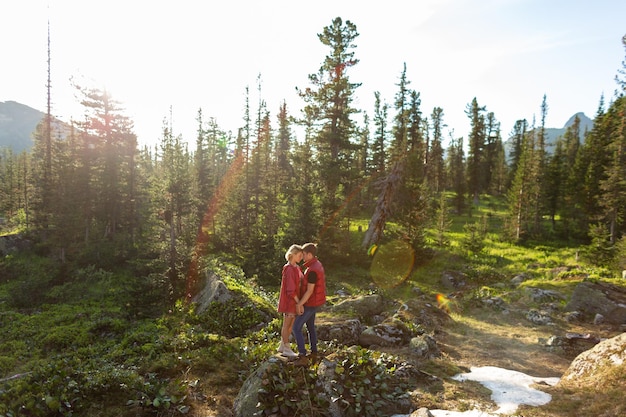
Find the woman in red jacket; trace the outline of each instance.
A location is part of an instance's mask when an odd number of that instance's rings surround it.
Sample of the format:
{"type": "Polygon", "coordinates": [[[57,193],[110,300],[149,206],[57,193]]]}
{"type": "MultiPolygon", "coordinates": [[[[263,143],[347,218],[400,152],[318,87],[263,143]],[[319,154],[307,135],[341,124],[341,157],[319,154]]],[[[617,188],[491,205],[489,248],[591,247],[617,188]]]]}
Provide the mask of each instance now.
{"type": "Polygon", "coordinates": [[[278,312],[283,314],[284,318],[281,333],[281,341],[278,348],[278,352],[287,357],[293,358],[298,355],[291,349],[289,339],[292,332],[295,319],[298,313],[296,306],[300,299],[300,287],[303,277],[303,273],[298,264],[303,258],[303,250],[301,246],[293,244],[287,251],[285,255],[287,262],[283,267],[282,272],[282,278],[278,306],[278,312]]]}

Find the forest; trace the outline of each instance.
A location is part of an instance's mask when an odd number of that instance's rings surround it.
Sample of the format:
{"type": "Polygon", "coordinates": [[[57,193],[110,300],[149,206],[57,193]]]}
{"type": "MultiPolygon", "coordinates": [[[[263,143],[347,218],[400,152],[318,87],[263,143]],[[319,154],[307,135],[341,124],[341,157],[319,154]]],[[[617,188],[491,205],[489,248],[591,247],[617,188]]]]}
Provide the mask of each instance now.
{"type": "MultiPolygon", "coordinates": [[[[2,234],[15,235],[30,243],[30,259],[13,255],[0,259],[1,283],[11,285],[0,293],[10,310],[33,310],[66,296],[61,289],[51,296],[49,288],[62,288],[82,273],[91,275],[86,281],[98,286],[123,276],[124,298],[135,316],[156,317],[165,310],[178,308],[196,294],[202,271],[216,258],[241,268],[245,279],[261,287],[276,288],[285,250],[293,243],[318,242],[327,269],[368,268],[376,248],[400,240],[419,262],[426,262],[435,250],[450,248],[449,233],[453,216],[467,216],[463,253],[479,257],[489,215],[477,209],[487,201],[498,201],[503,207],[500,237],[511,245],[545,244],[549,242],[581,247],[585,260],[617,277],[626,269],[626,63],[615,76],[622,93],[599,103],[592,130],[581,131],[577,119],[554,144],[547,144],[544,123],[549,110],[548,97],[542,97],[539,120],[517,120],[512,132],[503,132],[495,114],[474,98],[465,109],[471,128],[466,137],[442,138],[445,116],[443,108],[421,109],[420,93],[412,89],[404,68],[399,75],[392,104],[376,93],[374,109],[355,109],[353,98],[360,85],[350,80],[350,70],[359,64],[356,24],[336,17],[317,37],[329,49],[318,70],[309,75],[310,85],[298,91],[305,105],[300,114],[290,114],[286,102],[274,114],[258,96],[258,108],[253,112],[253,95],[247,92],[241,126],[235,134],[225,132],[210,115],[198,110],[195,142],[173,135],[171,124],[164,120],[160,144],[140,149],[131,119],[124,115],[120,104],[105,91],[78,86],[84,117],[68,126],[52,118],[50,109],[33,134],[34,149],[19,154],[0,149],[0,211],[2,234]],[[27,271],[31,281],[15,279],[27,271]]],[[[17,368],[15,362],[5,363],[0,349],[0,377],[17,368]]],[[[100,325],[115,328],[119,323],[114,320],[100,325]]]]}

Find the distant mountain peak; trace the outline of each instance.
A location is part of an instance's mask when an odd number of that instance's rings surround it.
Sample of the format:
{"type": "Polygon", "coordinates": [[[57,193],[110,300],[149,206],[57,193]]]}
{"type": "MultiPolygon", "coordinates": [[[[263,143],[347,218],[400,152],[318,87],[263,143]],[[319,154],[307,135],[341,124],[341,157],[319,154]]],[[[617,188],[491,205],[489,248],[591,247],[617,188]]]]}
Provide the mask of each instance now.
{"type": "Polygon", "coordinates": [[[563,129],[567,129],[570,126],[574,124],[574,121],[577,115],[580,121],[581,130],[585,131],[584,130],[584,127],[587,126],[591,128],[593,124],[593,120],[588,117],[582,112],[579,112],[574,114],[574,115],[570,117],[563,127],[563,129]]]}
{"type": "Polygon", "coordinates": [[[46,114],[29,106],[13,101],[0,102],[0,147],[10,148],[16,153],[20,153],[21,151],[30,149],[33,146],[32,135],[37,125],[46,114]]]}

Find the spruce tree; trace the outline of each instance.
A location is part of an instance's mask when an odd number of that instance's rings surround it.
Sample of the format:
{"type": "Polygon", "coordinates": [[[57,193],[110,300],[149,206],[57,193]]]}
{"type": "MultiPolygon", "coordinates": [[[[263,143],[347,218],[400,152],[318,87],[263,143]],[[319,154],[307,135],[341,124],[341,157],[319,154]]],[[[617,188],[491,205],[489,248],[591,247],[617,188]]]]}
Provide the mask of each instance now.
{"type": "Polygon", "coordinates": [[[329,252],[335,252],[332,247],[337,247],[340,242],[339,237],[335,235],[340,227],[339,207],[346,202],[346,192],[341,185],[350,176],[349,172],[353,164],[355,144],[353,140],[357,132],[356,126],[352,117],[357,111],[353,106],[354,93],[360,84],[351,82],[348,71],[360,61],[355,58],[355,40],[359,35],[355,24],[337,17],[318,36],[321,43],[329,47],[330,51],[317,73],[308,75],[312,86],[300,92],[306,103],[304,112],[315,116],[317,130],[312,138],[315,151],[315,158],[323,186],[322,199],[323,218],[328,226],[324,231],[325,244],[329,246],[329,252]]]}

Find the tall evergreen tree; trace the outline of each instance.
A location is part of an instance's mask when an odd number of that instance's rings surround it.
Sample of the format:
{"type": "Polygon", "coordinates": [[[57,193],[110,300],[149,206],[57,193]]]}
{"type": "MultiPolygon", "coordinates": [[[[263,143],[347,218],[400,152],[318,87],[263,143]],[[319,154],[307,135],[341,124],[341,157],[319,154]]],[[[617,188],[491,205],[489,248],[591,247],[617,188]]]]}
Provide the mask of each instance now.
{"type": "Polygon", "coordinates": [[[359,62],[354,56],[355,40],[359,35],[354,24],[338,17],[318,35],[319,40],[331,49],[318,72],[308,76],[312,86],[300,93],[306,102],[305,111],[317,117],[318,130],[314,136],[315,156],[319,171],[324,173],[321,177],[323,188],[322,202],[324,218],[334,226],[326,228],[325,238],[330,248],[339,244],[338,238],[332,235],[338,231],[338,210],[345,201],[345,190],[340,186],[346,179],[352,166],[355,145],[352,140],[357,132],[356,126],[352,116],[357,111],[353,106],[354,93],[360,84],[351,82],[348,75],[349,69],[359,62]]]}
{"type": "Polygon", "coordinates": [[[541,106],[541,111],[540,124],[537,130],[537,134],[536,149],[534,154],[535,174],[538,186],[537,189],[537,195],[535,200],[534,217],[534,222],[533,229],[536,234],[540,234],[542,229],[541,220],[545,211],[546,191],[545,187],[547,183],[545,175],[546,175],[546,136],[545,125],[548,109],[548,107],[545,94],[544,94],[541,106]]]}
{"type": "Polygon", "coordinates": [[[605,129],[610,135],[610,141],[606,149],[610,157],[604,178],[600,180],[600,194],[598,200],[604,216],[604,221],[608,224],[609,240],[614,245],[626,230],[626,96],[622,95],[610,107],[606,115],[595,122],[601,125],[608,124],[605,129]]]}
{"type": "Polygon", "coordinates": [[[444,113],[442,108],[438,107],[435,107],[432,112],[431,117],[432,137],[432,141],[430,146],[429,157],[427,161],[427,182],[429,186],[433,191],[438,192],[443,191],[445,186],[445,174],[444,155],[442,143],[443,128],[445,127],[443,120],[444,113]]]}
{"type": "Polygon", "coordinates": [[[524,119],[520,120],[517,120],[514,125],[513,130],[510,135],[511,147],[509,159],[509,179],[506,185],[509,187],[515,177],[523,149],[523,141],[528,129],[528,122],[524,119]]]}
{"type": "Polygon", "coordinates": [[[478,203],[480,193],[484,191],[486,167],[485,168],[484,153],[486,139],[485,130],[485,117],[484,115],[485,107],[479,106],[475,97],[466,109],[466,114],[470,120],[471,129],[469,137],[467,162],[468,178],[468,190],[473,199],[475,205],[478,203]]]}
{"type": "Polygon", "coordinates": [[[449,180],[449,187],[455,194],[453,201],[454,208],[457,214],[461,213],[465,210],[466,202],[467,185],[466,176],[466,166],[463,139],[462,137],[456,139],[451,136],[450,143],[447,154],[447,176],[449,180]]]}
{"type": "Polygon", "coordinates": [[[387,157],[386,148],[387,150],[388,122],[388,105],[381,102],[380,92],[374,92],[375,97],[374,110],[374,118],[373,120],[375,128],[371,154],[371,171],[375,177],[382,175],[385,171],[387,163],[387,157]]]}

